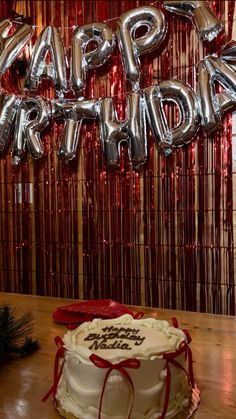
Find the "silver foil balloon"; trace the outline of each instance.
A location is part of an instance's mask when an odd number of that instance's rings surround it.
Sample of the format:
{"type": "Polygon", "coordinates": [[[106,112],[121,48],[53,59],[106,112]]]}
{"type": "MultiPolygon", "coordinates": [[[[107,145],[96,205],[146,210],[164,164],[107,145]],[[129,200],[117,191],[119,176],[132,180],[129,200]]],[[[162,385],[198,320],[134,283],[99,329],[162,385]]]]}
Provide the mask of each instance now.
{"type": "Polygon", "coordinates": [[[71,101],[67,102],[59,101],[54,100],[53,103],[53,117],[57,120],[64,120],[64,126],[61,138],[60,139],[61,144],[59,148],[58,153],[59,158],[65,161],[72,160],[76,155],[80,132],[81,125],[84,119],[96,119],[98,115],[98,108],[96,100],[80,101],[71,101]]]}
{"type": "Polygon", "coordinates": [[[209,56],[199,63],[198,70],[199,75],[198,84],[198,95],[201,107],[202,123],[205,129],[209,132],[213,131],[221,127],[221,119],[224,114],[231,110],[235,109],[236,105],[236,74],[232,66],[228,64],[221,59],[213,56],[209,56]],[[217,92],[217,84],[219,83],[226,89],[220,93],[217,92]]]}
{"type": "Polygon", "coordinates": [[[70,85],[72,90],[73,90],[78,94],[85,88],[86,76],[87,71],[90,69],[96,68],[102,65],[108,60],[112,53],[115,45],[115,38],[110,28],[104,23],[97,22],[99,23],[87,24],[79,27],[74,30],[72,38],[72,52],[70,70],[70,85]],[[96,43],[96,48],[91,51],[85,51],[90,43],[96,43]]]}
{"type": "Polygon", "coordinates": [[[164,5],[165,9],[171,12],[175,13],[179,15],[188,17],[193,19],[193,22],[198,32],[200,40],[205,41],[211,41],[222,31],[223,27],[222,23],[215,15],[204,0],[188,0],[184,1],[180,0],[165,0],[164,5]]]}
{"type": "Polygon", "coordinates": [[[0,96],[0,152],[2,152],[7,148],[9,141],[15,118],[17,109],[20,104],[21,100],[20,98],[15,96],[16,95],[5,94],[7,93],[1,93],[0,96]]]}
{"type": "Polygon", "coordinates": [[[0,21],[0,76],[2,76],[9,68],[14,61],[22,51],[27,43],[33,35],[34,31],[33,27],[25,23],[19,24],[15,31],[8,36],[8,32],[12,29],[12,24],[9,20],[5,19],[5,20],[0,21]]]}
{"type": "Polygon", "coordinates": [[[127,115],[126,120],[118,121],[112,98],[105,98],[100,101],[100,117],[99,119],[102,144],[105,158],[108,166],[116,168],[119,166],[120,143],[124,141],[128,143],[128,150],[129,158],[135,168],[138,168],[145,163],[147,156],[147,140],[145,114],[144,100],[140,94],[136,93],[131,93],[128,98],[127,105],[127,115]]]}
{"type": "Polygon", "coordinates": [[[164,110],[162,98],[162,93],[161,95],[160,89],[158,85],[154,85],[144,89],[144,97],[145,95],[147,113],[149,124],[152,131],[155,142],[157,147],[159,151],[163,151],[167,156],[172,150],[172,142],[173,142],[171,129],[169,128],[164,110]]]}
{"type": "Polygon", "coordinates": [[[147,88],[144,90],[148,115],[149,123],[153,133],[158,149],[163,150],[168,154],[172,145],[174,147],[181,146],[191,141],[198,130],[200,125],[200,119],[197,99],[195,94],[189,86],[175,79],[170,79],[172,80],[163,81],[158,85],[147,88]],[[179,109],[180,115],[180,120],[177,126],[171,129],[168,127],[167,118],[164,109],[164,104],[172,103],[179,109]]]}
{"type": "Polygon", "coordinates": [[[53,80],[56,92],[59,97],[62,97],[67,90],[66,67],[66,57],[60,33],[58,28],[50,26],[48,26],[40,34],[34,47],[29,69],[25,83],[25,89],[34,91],[37,90],[39,83],[42,78],[48,78],[53,80]],[[48,52],[50,52],[51,58],[51,62],[48,64],[46,63],[48,52]]]}
{"type": "Polygon", "coordinates": [[[133,90],[139,90],[140,66],[139,56],[147,52],[150,52],[158,48],[164,37],[166,30],[165,19],[163,13],[159,10],[152,6],[143,6],[129,11],[121,15],[117,21],[118,27],[118,34],[117,32],[124,68],[127,79],[129,79],[132,85],[133,90]],[[142,27],[146,27],[147,31],[143,36],[136,37],[137,30],[142,27]]]}
{"type": "Polygon", "coordinates": [[[235,110],[236,108],[236,100],[235,96],[230,95],[225,92],[221,92],[223,93],[217,94],[217,99],[221,114],[221,118],[224,114],[226,114],[235,110]]]}
{"type": "Polygon", "coordinates": [[[26,149],[27,148],[33,158],[37,159],[42,157],[44,151],[40,136],[41,133],[49,123],[50,116],[50,112],[46,101],[42,97],[36,96],[38,97],[23,98],[17,112],[14,136],[13,145],[13,153],[12,151],[13,159],[13,164],[18,165],[22,158],[26,149]]]}
{"type": "Polygon", "coordinates": [[[199,63],[198,68],[198,90],[197,94],[199,99],[202,122],[204,129],[210,133],[221,127],[221,121],[218,101],[214,93],[212,88],[211,67],[208,66],[206,61],[204,60],[199,63]],[[215,100],[215,105],[213,104],[213,100],[215,100]]]}
{"type": "Polygon", "coordinates": [[[231,64],[235,65],[236,63],[236,42],[235,40],[231,40],[225,45],[224,46],[222,49],[220,56],[223,60],[231,64]]]}

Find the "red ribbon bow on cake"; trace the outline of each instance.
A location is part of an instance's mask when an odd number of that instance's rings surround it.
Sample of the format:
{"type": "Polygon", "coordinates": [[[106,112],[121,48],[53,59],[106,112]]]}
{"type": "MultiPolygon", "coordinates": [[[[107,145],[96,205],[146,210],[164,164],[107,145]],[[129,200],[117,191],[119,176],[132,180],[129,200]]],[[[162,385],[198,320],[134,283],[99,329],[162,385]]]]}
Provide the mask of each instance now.
{"type": "Polygon", "coordinates": [[[132,402],[129,414],[128,419],[130,419],[133,407],[134,399],[134,388],[133,383],[130,376],[126,370],[125,368],[131,368],[136,369],[140,367],[140,361],[137,359],[133,358],[127,359],[115,364],[112,364],[111,362],[100,357],[95,354],[93,354],[88,358],[99,368],[107,368],[108,370],[105,377],[101,394],[100,401],[99,410],[99,414],[98,419],[101,419],[101,415],[102,403],[106,385],[108,378],[110,374],[113,370],[117,370],[126,378],[130,385],[132,390],[132,402]]]}

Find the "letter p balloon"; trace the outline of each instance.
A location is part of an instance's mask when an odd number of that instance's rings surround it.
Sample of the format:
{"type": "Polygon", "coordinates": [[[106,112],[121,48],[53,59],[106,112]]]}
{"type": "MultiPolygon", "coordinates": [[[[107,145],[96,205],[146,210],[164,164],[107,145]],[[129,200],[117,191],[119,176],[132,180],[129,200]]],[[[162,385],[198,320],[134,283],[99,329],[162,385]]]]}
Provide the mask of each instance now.
{"type": "Polygon", "coordinates": [[[132,10],[122,14],[118,20],[118,34],[119,44],[122,55],[123,64],[127,79],[129,79],[131,83],[133,91],[137,91],[139,89],[140,67],[139,56],[146,52],[150,52],[158,48],[164,37],[166,30],[165,19],[163,13],[159,10],[152,6],[144,6],[132,10]],[[144,27],[148,30],[145,34],[139,37],[136,36],[138,29],[144,27]]]}

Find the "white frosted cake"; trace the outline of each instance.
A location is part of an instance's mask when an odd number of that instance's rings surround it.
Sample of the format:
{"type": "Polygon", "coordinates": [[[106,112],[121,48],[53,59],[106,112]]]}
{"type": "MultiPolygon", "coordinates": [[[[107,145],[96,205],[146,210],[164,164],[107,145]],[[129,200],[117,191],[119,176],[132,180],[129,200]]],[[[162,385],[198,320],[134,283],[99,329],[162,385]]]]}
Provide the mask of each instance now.
{"type": "Polygon", "coordinates": [[[84,323],[73,331],[68,331],[63,338],[63,342],[65,350],[61,376],[55,392],[55,401],[61,415],[67,418],[92,419],[139,419],[186,418],[191,398],[191,388],[189,374],[189,355],[190,351],[185,333],[180,329],[170,326],[168,322],[149,318],[136,320],[127,314],[113,320],[104,320],[96,319],[91,322],[84,323]]]}

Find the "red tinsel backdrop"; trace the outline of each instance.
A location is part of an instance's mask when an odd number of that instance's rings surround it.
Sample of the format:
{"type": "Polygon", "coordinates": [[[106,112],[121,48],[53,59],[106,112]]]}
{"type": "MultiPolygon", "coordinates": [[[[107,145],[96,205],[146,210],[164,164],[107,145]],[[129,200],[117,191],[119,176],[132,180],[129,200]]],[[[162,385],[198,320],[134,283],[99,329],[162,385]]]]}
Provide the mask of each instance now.
{"type": "MultiPolygon", "coordinates": [[[[211,136],[202,133],[187,145],[177,150],[167,157],[159,153],[150,134],[148,140],[148,161],[141,171],[135,171],[129,163],[126,145],[121,146],[121,164],[118,170],[107,169],[100,144],[97,122],[83,124],[80,144],[76,159],[67,164],[59,160],[57,154],[61,126],[54,122],[43,135],[45,154],[41,160],[33,160],[28,154],[18,168],[11,165],[11,147],[0,159],[0,197],[1,201],[0,232],[0,291],[26,293],[77,298],[111,298],[123,303],[179,309],[234,314],[235,306],[235,293],[233,258],[232,157],[232,125],[231,116],[226,116],[223,122],[223,130],[211,136]]],[[[210,43],[201,43],[190,20],[164,11],[168,24],[167,36],[160,50],[142,56],[141,88],[174,77],[191,85],[196,92],[197,73],[196,68],[200,60],[209,53],[214,53],[231,38],[235,1],[214,0],[208,3],[225,24],[225,35],[210,43]]],[[[70,50],[72,27],[97,21],[108,21],[109,26],[115,30],[117,17],[131,9],[152,2],[139,0],[117,1],[65,1],[1,0],[0,17],[10,17],[12,10],[30,18],[30,22],[37,26],[32,45],[43,27],[51,24],[60,28],[65,47],[70,50]]],[[[118,47],[109,62],[99,69],[89,71],[85,98],[114,96],[119,118],[124,118],[126,99],[131,87],[126,83],[118,47]]],[[[16,62],[2,79],[1,84],[6,91],[21,94],[27,63],[27,52],[16,62]]],[[[43,82],[39,93],[46,98],[55,98],[53,83],[43,82]]],[[[162,0],[154,2],[154,6],[163,9],[162,0]]],[[[174,120],[174,112],[169,118],[174,120]]]]}

